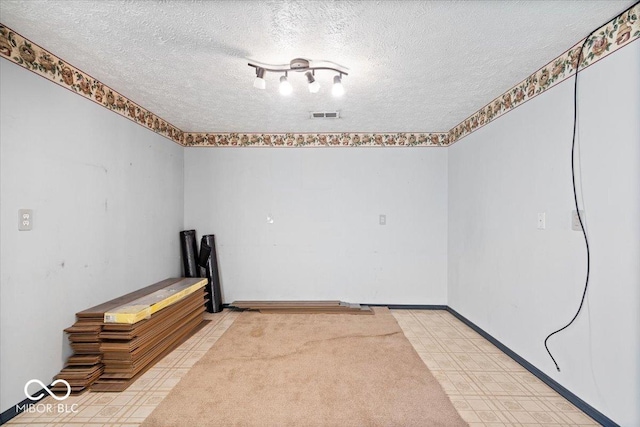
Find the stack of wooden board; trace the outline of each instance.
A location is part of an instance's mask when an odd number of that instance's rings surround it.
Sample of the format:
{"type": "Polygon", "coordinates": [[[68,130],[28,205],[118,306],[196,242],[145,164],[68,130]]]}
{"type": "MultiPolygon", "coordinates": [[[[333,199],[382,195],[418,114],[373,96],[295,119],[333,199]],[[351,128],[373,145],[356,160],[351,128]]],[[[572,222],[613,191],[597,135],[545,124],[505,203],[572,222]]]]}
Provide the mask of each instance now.
{"type": "MultiPolygon", "coordinates": [[[[54,379],[63,379],[69,382],[73,393],[79,393],[85,390],[95,382],[104,373],[103,354],[101,349],[102,341],[101,335],[104,327],[105,314],[145,297],[174,288],[180,284],[190,286],[197,284],[206,285],[206,279],[196,278],[171,278],[157,283],[80,312],[76,314],[76,322],[70,327],[66,329],[74,354],[69,357],[64,367],[54,379]]],[[[204,307],[204,294],[201,288],[196,294],[199,299],[200,306],[204,307]]],[[[52,390],[66,393],[66,386],[58,383],[52,390]]],[[[133,325],[124,325],[128,328],[133,325]]]]}
{"type": "Polygon", "coordinates": [[[197,328],[203,322],[205,296],[204,287],[200,287],[197,291],[152,315],[147,319],[131,324],[105,323],[100,334],[102,358],[104,365],[104,372],[91,388],[95,391],[123,391],[128,387],[145,371],[179,344],[197,328]]]}
{"type": "MultiPolygon", "coordinates": [[[[74,354],[68,358],[66,365],[59,374],[55,376],[55,379],[63,379],[67,381],[71,387],[72,393],[79,393],[83,391],[103,373],[103,366],[101,362],[99,335],[101,329],[102,319],[98,318],[84,317],[77,316],[77,320],[74,325],[64,330],[68,335],[74,354]]],[[[54,386],[52,390],[66,393],[66,386],[59,383],[54,386]]]]}
{"type": "Polygon", "coordinates": [[[373,311],[368,306],[357,304],[352,304],[335,300],[333,301],[234,301],[231,306],[239,309],[252,310],[257,310],[263,313],[328,313],[363,314],[373,314],[373,311]]]}

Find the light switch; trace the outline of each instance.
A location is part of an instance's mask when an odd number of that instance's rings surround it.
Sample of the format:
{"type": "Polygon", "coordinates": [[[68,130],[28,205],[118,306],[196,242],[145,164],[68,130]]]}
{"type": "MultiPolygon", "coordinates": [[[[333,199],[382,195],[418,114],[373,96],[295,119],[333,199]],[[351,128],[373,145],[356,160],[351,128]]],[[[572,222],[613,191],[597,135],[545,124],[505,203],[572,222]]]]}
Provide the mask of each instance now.
{"type": "MultiPolygon", "coordinates": [[[[582,231],[582,229],[580,223],[580,219],[578,218],[578,214],[576,210],[572,210],[571,223],[571,229],[574,231],[582,231]]],[[[583,225],[585,221],[585,212],[584,210],[580,210],[580,216],[582,219],[583,225]]]]}
{"type": "Polygon", "coordinates": [[[380,215],[379,216],[379,225],[386,225],[386,215],[382,214],[380,215]]]}
{"type": "Polygon", "coordinates": [[[18,214],[19,219],[18,224],[18,231],[28,231],[32,230],[33,222],[33,211],[30,209],[19,209],[18,214]]]}
{"type": "Polygon", "coordinates": [[[546,227],[546,213],[538,213],[537,225],[537,229],[544,230],[546,227]]]}

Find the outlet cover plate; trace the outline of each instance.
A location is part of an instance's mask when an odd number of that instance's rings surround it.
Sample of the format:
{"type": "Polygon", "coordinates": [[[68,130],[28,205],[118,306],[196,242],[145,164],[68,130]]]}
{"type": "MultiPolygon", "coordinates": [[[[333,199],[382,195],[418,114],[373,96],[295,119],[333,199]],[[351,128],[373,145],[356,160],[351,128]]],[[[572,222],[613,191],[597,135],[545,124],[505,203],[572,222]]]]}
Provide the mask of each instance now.
{"type": "Polygon", "coordinates": [[[19,209],[18,214],[18,231],[31,231],[33,226],[33,211],[30,209],[19,209]]]}

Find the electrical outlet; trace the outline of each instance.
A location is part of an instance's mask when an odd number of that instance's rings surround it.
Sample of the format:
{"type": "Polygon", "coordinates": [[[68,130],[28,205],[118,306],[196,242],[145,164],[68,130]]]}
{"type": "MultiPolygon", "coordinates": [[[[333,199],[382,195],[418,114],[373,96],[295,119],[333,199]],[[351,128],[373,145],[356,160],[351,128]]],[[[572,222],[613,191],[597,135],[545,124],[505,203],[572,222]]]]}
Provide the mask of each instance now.
{"type": "Polygon", "coordinates": [[[537,222],[537,229],[543,230],[546,229],[546,213],[538,213],[537,222]]]}
{"type": "Polygon", "coordinates": [[[380,215],[379,216],[379,225],[386,225],[386,215],[382,214],[380,215]]]}
{"type": "Polygon", "coordinates": [[[33,211],[30,209],[19,209],[18,214],[19,219],[18,224],[18,231],[28,231],[32,230],[33,222],[33,211]]]}
{"type": "MultiPolygon", "coordinates": [[[[571,216],[571,229],[574,231],[582,231],[582,229],[580,223],[580,218],[579,220],[578,214],[576,210],[573,210],[571,216]]],[[[583,223],[585,222],[585,211],[580,209],[579,213],[583,223]]]]}

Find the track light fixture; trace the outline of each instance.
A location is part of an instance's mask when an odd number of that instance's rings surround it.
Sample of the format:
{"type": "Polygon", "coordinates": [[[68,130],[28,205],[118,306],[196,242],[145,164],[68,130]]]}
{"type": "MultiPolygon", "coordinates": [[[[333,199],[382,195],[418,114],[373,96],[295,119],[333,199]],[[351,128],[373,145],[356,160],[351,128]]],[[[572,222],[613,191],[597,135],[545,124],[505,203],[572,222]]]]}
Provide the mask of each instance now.
{"type": "Polygon", "coordinates": [[[347,68],[335,63],[327,61],[317,61],[313,62],[307,59],[301,58],[294,58],[289,64],[275,65],[256,63],[248,63],[248,66],[256,68],[256,77],[253,84],[255,88],[262,89],[266,89],[266,83],[264,77],[266,71],[278,73],[285,73],[280,78],[279,92],[283,95],[288,95],[292,93],[293,89],[291,84],[288,80],[288,71],[304,72],[307,79],[309,92],[316,93],[320,91],[320,83],[315,79],[315,70],[325,70],[334,71],[338,73],[333,79],[332,94],[337,97],[342,96],[345,91],[342,82],[342,76],[347,75],[347,68]]]}

